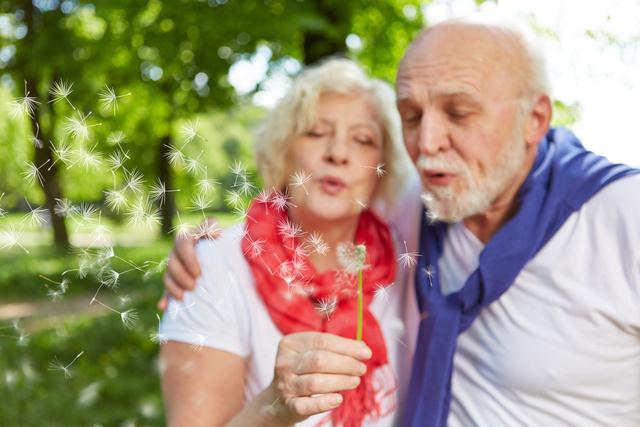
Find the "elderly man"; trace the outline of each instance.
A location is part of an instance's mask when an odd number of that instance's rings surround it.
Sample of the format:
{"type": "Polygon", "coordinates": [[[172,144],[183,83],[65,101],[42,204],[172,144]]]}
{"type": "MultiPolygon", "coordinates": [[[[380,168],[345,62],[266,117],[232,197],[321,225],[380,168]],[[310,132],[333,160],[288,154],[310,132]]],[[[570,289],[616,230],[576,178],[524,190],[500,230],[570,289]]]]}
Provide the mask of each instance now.
{"type": "MultiPolygon", "coordinates": [[[[420,258],[415,280],[422,315],[404,424],[408,426],[457,426],[640,425],[640,188],[639,171],[607,161],[585,150],[576,138],[564,129],[549,129],[551,105],[543,55],[528,32],[510,22],[480,22],[474,19],[447,21],[423,31],[407,51],[399,66],[396,86],[406,148],[420,171],[425,209],[420,230],[420,258]]],[[[169,265],[167,288],[192,287],[190,275],[180,261],[193,251],[185,244],[169,265]]],[[[416,236],[419,225],[410,218],[388,218],[416,236]]]]}

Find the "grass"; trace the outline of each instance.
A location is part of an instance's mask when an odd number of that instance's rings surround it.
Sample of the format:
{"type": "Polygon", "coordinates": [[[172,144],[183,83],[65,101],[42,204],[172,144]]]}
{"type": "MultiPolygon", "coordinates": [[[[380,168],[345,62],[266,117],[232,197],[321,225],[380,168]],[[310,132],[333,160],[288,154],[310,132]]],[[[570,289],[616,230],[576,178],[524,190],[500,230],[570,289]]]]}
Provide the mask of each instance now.
{"type": "Polygon", "coordinates": [[[141,246],[113,246],[115,256],[109,260],[111,267],[120,273],[117,289],[113,290],[103,286],[99,292],[99,300],[120,312],[135,306],[139,317],[132,330],[125,329],[119,315],[106,309],[98,313],[86,310],[100,308],[97,303],[89,304],[100,285],[95,276],[97,267],[84,278],[76,278],[76,271],[62,272],[77,269],[83,253],[60,253],[47,246],[28,246],[28,254],[16,246],[0,251],[0,388],[0,426],[160,426],[165,424],[157,367],[158,345],[150,340],[151,331],[158,327],[156,304],[164,290],[160,272],[153,272],[146,278],[143,272],[133,269],[132,264],[143,266],[146,261],[160,262],[169,252],[172,243],[169,239],[146,239],[141,246]],[[21,315],[16,328],[11,317],[3,316],[3,308],[16,303],[27,303],[36,313],[21,315]],[[71,279],[63,300],[55,303],[47,295],[65,276],[71,279]],[[65,367],[82,351],[81,356],[70,366],[71,378],[65,378],[64,371],[49,368],[56,359],[65,367]],[[131,300],[123,304],[119,300],[125,295],[131,300]],[[28,339],[19,341],[20,334],[28,339]]]}

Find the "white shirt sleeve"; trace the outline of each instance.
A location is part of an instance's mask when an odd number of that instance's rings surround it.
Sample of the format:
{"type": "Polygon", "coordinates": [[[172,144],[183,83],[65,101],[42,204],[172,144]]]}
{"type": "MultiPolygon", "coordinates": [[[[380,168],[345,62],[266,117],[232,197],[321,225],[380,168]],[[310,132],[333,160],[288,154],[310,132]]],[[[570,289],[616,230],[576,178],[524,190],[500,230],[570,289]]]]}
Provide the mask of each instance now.
{"type": "Polygon", "coordinates": [[[204,240],[198,243],[196,250],[202,273],[193,292],[185,292],[182,302],[171,298],[168,311],[162,317],[161,332],[167,339],[191,344],[196,351],[201,346],[215,348],[246,357],[250,351],[250,319],[251,313],[246,296],[242,291],[241,281],[252,280],[237,240],[237,234],[229,229],[216,241],[204,240]]]}

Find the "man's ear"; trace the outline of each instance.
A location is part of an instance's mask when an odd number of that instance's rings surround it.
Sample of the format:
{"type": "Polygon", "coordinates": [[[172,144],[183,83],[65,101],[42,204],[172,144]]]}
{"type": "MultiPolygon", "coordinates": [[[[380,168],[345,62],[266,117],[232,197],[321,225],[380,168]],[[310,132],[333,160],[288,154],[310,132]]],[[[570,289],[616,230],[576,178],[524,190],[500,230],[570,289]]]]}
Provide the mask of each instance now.
{"type": "Polygon", "coordinates": [[[550,122],[552,115],[552,105],[549,96],[545,94],[538,94],[533,108],[528,114],[525,125],[525,141],[529,146],[537,145],[540,141],[547,133],[550,126],[550,122]]]}

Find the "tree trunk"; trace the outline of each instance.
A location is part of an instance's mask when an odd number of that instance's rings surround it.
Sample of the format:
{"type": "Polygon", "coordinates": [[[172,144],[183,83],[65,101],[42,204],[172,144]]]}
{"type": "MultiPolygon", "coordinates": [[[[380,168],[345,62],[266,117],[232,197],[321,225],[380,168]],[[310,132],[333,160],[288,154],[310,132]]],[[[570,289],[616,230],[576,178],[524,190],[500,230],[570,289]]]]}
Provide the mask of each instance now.
{"type": "MultiPolygon", "coordinates": [[[[168,148],[172,141],[170,134],[168,134],[161,139],[158,151],[158,178],[164,183],[167,190],[172,189],[173,185],[171,171],[171,167],[167,159],[168,148]]],[[[161,230],[163,238],[171,235],[173,212],[175,212],[175,206],[173,192],[167,192],[165,196],[165,202],[161,207],[162,219],[161,230]]]]}
{"type": "Polygon", "coordinates": [[[304,60],[305,64],[310,65],[327,56],[339,54],[344,54],[346,51],[346,40],[349,30],[349,23],[353,13],[352,8],[349,1],[323,0],[315,3],[318,14],[324,17],[328,26],[325,30],[309,30],[305,33],[303,45],[304,53],[304,60]]]}
{"type": "MultiPolygon", "coordinates": [[[[42,184],[43,191],[46,199],[46,206],[49,211],[51,218],[51,223],[54,235],[54,245],[59,249],[67,250],[69,246],[69,239],[64,218],[58,216],[54,214],[55,198],[63,198],[62,191],[58,178],[58,170],[56,165],[53,165],[53,154],[50,146],[46,142],[50,140],[42,126],[40,126],[40,115],[37,108],[31,120],[33,134],[36,135],[39,129],[40,137],[43,142],[43,148],[35,148],[34,163],[38,167],[48,161],[47,165],[40,170],[43,179],[42,184]]],[[[35,37],[34,20],[33,14],[34,10],[33,3],[30,1],[25,2],[25,21],[29,27],[25,39],[25,46],[28,50],[29,43],[33,43],[35,37]]],[[[38,89],[38,79],[36,73],[32,75],[25,75],[30,95],[40,100],[38,89]]],[[[26,66],[21,68],[24,70],[31,70],[35,67],[26,66]]],[[[53,118],[52,116],[50,131],[53,134],[53,118]]]]}

